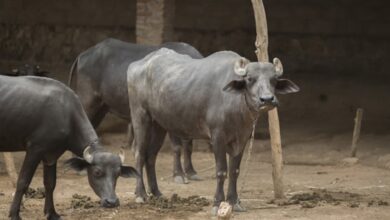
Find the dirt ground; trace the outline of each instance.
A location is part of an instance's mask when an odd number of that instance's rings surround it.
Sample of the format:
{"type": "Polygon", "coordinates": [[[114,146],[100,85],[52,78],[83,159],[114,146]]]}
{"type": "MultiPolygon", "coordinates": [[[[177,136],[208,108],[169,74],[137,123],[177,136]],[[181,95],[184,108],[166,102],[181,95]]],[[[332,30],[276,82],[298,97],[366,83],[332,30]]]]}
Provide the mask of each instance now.
{"type": "MultiPolygon", "coordinates": [[[[306,123],[290,125],[283,121],[283,140],[285,164],[284,173],[285,190],[289,201],[281,206],[272,204],[273,190],[270,159],[269,140],[263,138],[255,140],[253,153],[248,163],[246,153],[242,163],[238,189],[242,203],[248,210],[243,213],[234,213],[233,219],[267,219],[271,220],[292,219],[335,219],[390,219],[390,134],[369,132],[362,135],[358,153],[359,160],[355,165],[341,161],[348,156],[352,130],[344,129],[335,130],[326,128],[308,129],[306,123]]],[[[195,142],[194,165],[203,180],[181,185],[173,183],[171,175],[173,163],[168,140],[165,147],[157,159],[157,172],[160,189],[166,198],[170,198],[175,194],[183,198],[196,195],[206,198],[210,204],[204,207],[194,202],[185,204],[168,202],[168,205],[151,204],[139,205],[134,202],[135,179],[120,179],[117,186],[117,191],[121,204],[120,208],[110,209],[99,208],[97,204],[98,199],[89,186],[85,176],[80,176],[71,171],[66,171],[61,163],[71,155],[67,152],[59,163],[57,187],[55,191],[55,202],[57,210],[65,219],[73,220],[104,219],[217,219],[210,216],[211,204],[216,184],[214,177],[214,162],[212,154],[208,152],[204,142],[195,142]],[[90,205],[83,208],[74,207],[75,194],[91,197],[90,205]]],[[[115,123],[106,125],[100,131],[103,143],[113,151],[119,151],[119,147],[126,145],[126,136],[123,131],[124,125],[115,123]]],[[[0,161],[0,219],[6,219],[14,190],[0,161]]],[[[43,210],[43,199],[27,198],[21,213],[23,219],[44,219],[43,210]]],[[[42,170],[39,168],[31,186],[35,188],[42,187],[42,170]]],[[[133,153],[128,149],[125,163],[134,166],[133,153]]],[[[19,168],[24,153],[16,153],[16,163],[19,168]]]]}

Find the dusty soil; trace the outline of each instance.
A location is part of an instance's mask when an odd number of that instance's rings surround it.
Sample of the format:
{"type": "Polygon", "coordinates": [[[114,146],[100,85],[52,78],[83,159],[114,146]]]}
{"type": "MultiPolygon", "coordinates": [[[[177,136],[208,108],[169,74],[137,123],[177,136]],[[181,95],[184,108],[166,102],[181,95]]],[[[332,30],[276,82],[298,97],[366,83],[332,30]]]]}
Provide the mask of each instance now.
{"type": "MultiPolygon", "coordinates": [[[[273,200],[273,190],[270,159],[269,141],[264,139],[255,140],[254,151],[248,163],[246,153],[243,160],[238,189],[242,203],[249,211],[242,213],[234,213],[233,219],[268,219],[272,220],[289,219],[335,219],[390,219],[390,135],[383,133],[363,133],[359,146],[357,163],[342,163],[342,159],[348,156],[349,146],[351,139],[351,131],[340,129],[333,132],[329,129],[307,129],[307,124],[283,126],[284,153],[286,164],[284,168],[285,191],[288,199],[276,205],[273,200]]],[[[71,156],[68,152],[59,163],[57,187],[55,191],[55,202],[57,210],[64,218],[69,220],[110,219],[217,219],[210,216],[211,205],[216,183],[214,176],[214,163],[212,154],[208,152],[204,142],[195,142],[194,165],[203,180],[181,185],[173,183],[171,175],[173,165],[171,152],[168,147],[161,152],[157,161],[157,172],[160,189],[165,197],[160,199],[153,199],[147,204],[139,205],[134,202],[135,179],[120,179],[117,186],[117,193],[121,203],[120,208],[110,209],[99,208],[97,197],[90,188],[86,177],[77,175],[63,167],[63,161],[71,156]]],[[[114,126],[108,125],[100,131],[103,142],[113,151],[119,152],[119,147],[126,145],[126,134],[120,131],[126,126],[117,124],[114,126]]],[[[4,172],[0,161],[0,219],[6,219],[14,190],[10,181],[4,172]]],[[[44,199],[25,198],[21,214],[24,219],[44,219],[43,210],[44,199]]],[[[34,190],[42,186],[42,169],[39,168],[31,186],[34,190]]],[[[126,164],[135,165],[131,150],[127,150],[126,164]]],[[[15,153],[18,168],[23,158],[23,153],[15,153]]]]}

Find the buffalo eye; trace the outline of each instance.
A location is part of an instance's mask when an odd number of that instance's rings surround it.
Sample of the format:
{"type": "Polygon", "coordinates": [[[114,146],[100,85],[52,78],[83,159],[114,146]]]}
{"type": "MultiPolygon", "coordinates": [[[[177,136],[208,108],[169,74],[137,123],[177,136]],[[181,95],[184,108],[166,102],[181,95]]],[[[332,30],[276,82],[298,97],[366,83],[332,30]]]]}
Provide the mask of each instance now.
{"type": "Polygon", "coordinates": [[[104,173],[103,172],[101,169],[94,169],[93,172],[93,176],[98,177],[102,177],[104,173]]]}

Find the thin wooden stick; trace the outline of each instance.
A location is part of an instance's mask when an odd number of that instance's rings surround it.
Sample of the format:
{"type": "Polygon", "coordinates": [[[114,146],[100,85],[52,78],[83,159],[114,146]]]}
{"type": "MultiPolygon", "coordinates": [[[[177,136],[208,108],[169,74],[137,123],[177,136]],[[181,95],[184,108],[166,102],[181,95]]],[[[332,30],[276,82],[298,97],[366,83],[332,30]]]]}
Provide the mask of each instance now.
{"type": "Polygon", "coordinates": [[[362,108],[358,108],[356,114],[356,116],[354,120],[355,122],[353,134],[351,150],[351,157],[356,157],[357,147],[357,143],[359,139],[360,135],[361,127],[361,123],[363,115],[363,110],[362,108]]]}
{"type": "Polygon", "coordinates": [[[17,179],[17,174],[15,166],[14,161],[12,154],[8,152],[4,152],[3,154],[5,163],[6,170],[11,179],[11,181],[14,187],[16,187],[17,179]]]}
{"type": "MultiPolygon", "coordinates": [[[[281,199],[285,198],[284,194],[283,183],[283,176],[282,172],[283,168],[283,162],[281,142],[280,129],[278,112],[276,107],[268,112],[269,122],[269,127],[271,140],[273,172],[272,172],[274,187],[274,195],[276,199],[281,199]]],[[[264,6],[262,0],[251,0],[253,6],[256,24],[256,28],[257,36],[255,44],[257,57],[260,62],[269,62],[268,49],[268,32],[266,15],[264,6]]]]}

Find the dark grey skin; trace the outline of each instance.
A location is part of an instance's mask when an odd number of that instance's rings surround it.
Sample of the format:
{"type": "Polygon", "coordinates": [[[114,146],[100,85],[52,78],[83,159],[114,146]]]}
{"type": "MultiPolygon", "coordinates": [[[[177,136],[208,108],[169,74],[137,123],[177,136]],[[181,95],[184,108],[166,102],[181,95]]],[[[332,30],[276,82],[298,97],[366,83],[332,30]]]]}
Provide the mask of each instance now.
{"type": "Polygon", "coordinates": [[[98,138],[83,109],[75,93],[60,82],[47,78],[28,76],[14,77],[0,76],[0,152],[17,151],[27,151],[18,179],[16,192],[10,210],[9,217],[13,220],[21,219],[19,214],[22,198],[28,187],[38,165],[42,160],[44,167],[44,183],[46,194],[44,212],[48,219],[53,220],[61,219],[54,209],[53,194],[56,184],[56,165],[58,159],[67,149],[79,157],[70,159],[66,163],[73,168],[80,170],[87,169],[89,182],[92,188],[101,199],[102,207],[114,207],[120,204],[115,192],[116,181],[119,176],[128,177],[134,176],[138,177],[138,173],[132,167],[122,166],[122,157],[105,151],[99,143],[98,138]]]}
{"type": "Polygon", "coordinates": [[[283,69],[280,60],[275,57],[274,64],[268,63],[250,62],[233,52],[224,51],[213,54],[203,59],[193,59],[188,56],[178,54],[171,50],[163,48],[130,65],[128,69],[128,87],[131,115],[134,131],[136,155],[136,168],[142,177],[137,180],[136,194],[139,202],[146,198],[145,188],[142,176],[142,168],[146,166],[149,187],[151,192],[157,196],[161,194],[158,188],[155,170],[156,157],[167,132],[183,139],[205,139],[210,141],[215,156],[217,184],[214,200],[213,215],[216,213],[221,202],[227,200],[237,212],[246,210],[240,206],[237,194],[237,179],[239,174],[240,164],[245,146],[251,135],[253,125],[261,110],[271,108],[279,103],[274,94],[283,94],[296,92],[300,89],[291,81],[279,78],[282,74],[283,69]],[[224,192],[224,180],[229,176],[227,198],[224,192]],[[226,154],[229,154],[229,170],[228,170],[226,154]]]}
{"type": "Polygon", "coordinates": [[[11,70],[13,71],[6,71],[0,70],[0,75],[15,76],[36,76],[47,77],[49,73],[49,72],[41,70],[40,66],[39,65],[35,65],[25,64],[20,66],[17,68],[11,70]]]}
{"type": "MultiPolygon", "coordinates": [[[[123,119],[129,121],[128,131],[129,143],[131,145],[133,141],[133,133],[131,127],[126,79],[127,69],[130,63],[141,59],[151,52],[163,47],[172,49],[179,53],[188,55],[197,59],[203,57],[196,49],[189,45],[184,43],[167,43],[157,46],[133,44],[110,38],[103,41],[83,52],[77,57],[72,67],[68,84],[76,91],[86,112],[94,127],[97,128],[107,112],[111,112],[123,119]]],[[[192,140],[184,140],[170,135],[172,146],[174,153],[174,164],[173,175],[177,183],[185,183],[187,178],[196,180],[199,179],[193,167],[191,159],[192,149],[192,140]],[[184,170],[180,160],[182,147],[184,154],[184,170]]]]}

